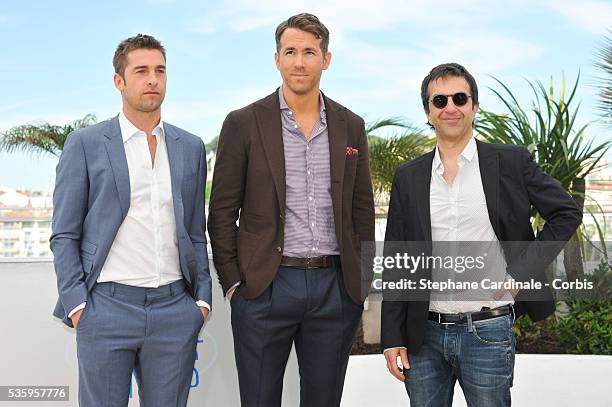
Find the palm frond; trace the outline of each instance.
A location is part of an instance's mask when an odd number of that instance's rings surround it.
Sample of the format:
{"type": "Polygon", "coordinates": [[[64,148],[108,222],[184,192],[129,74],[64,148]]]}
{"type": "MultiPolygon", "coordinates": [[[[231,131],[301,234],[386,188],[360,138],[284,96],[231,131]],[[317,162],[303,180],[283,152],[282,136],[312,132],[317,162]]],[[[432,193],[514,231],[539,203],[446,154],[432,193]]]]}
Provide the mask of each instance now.
{"type": "Polygon", "coordinates": [[[595,63],[595,67],[598,68],[600,75],[598,79],[599,99],[597,103],[597,107],[601,114],[604,121],[608,124],[612,124],[612,29],[610,29],[602,44],[596,52],[597,61],[595,63]]]}
{"type": "Polygon", "coordinates": [[[0,135],[0,150],[9,153],[19,151],[35,154],[45,154],[49,153],[59,157],[64,146],[65,141],[69,134],[78,129],[94,124],[97,120],[95,114],[87,114],[86,116],[71,123],[61,126],[45,123],[27,124],[14,127],[0,135]]]}
{"type": "Polygon", "coordinates": [[[593,140],[585,137],[586,131],[591,123],[586,124],[576,130],[576,119],[580,104],[574,101],[580,78],[580,72],[572,86],[567,93],[564,79],[562,80],[559,95],[555,95],[553,80],[547,88],[540,82],[533,83],[528,81],[534,96],[530,110],[526,112],[507,86],[494,77],[502,90],[491,89],[509,111],[509,115],[501,115],[482,110],[476,123],[476,131],[489,141],[497,143],[523,145],[530,151],[536,161],[547,173],[555,178],[571,193],[574,180],[584,177],[598,168],[604,155],[611,146],[611,142],[604,142],[595,146],[593,140]]]}

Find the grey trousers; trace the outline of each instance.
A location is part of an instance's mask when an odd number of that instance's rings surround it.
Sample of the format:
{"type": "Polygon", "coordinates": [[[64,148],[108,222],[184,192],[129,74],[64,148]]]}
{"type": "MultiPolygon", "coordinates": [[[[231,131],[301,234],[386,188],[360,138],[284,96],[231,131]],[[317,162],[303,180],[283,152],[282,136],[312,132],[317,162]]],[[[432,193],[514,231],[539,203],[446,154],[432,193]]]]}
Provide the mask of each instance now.
{"type": "Polygon", "coordinates": [[[197,337],[204,321],[202,314],[194,299],[186,292],[182,280],[157,288],[142,288],[113,283],[98,283],[89,295],[85,309],[77,327],[77,351],[79,370],[79,403],[81,407],[127,407],[132,373],[134,371],[138,385],[140,405],[144,407],[161,407],[186,406],[195,360],[197,337]]]}

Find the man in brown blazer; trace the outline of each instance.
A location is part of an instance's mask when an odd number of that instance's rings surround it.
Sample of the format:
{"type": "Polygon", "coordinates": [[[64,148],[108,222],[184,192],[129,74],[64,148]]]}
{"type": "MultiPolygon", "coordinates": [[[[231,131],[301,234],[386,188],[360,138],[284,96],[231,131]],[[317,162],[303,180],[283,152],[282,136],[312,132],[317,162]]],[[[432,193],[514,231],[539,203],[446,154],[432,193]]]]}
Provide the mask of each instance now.
{"type": "Polygon", "coordinates": [[[213,181],[208,224],[215,266],[225,294],[231,303],[235,353],[239,379],[242,406],[280,407],[284,372],[291,347],[295,344],[301,376],[301,406],[339,406],[349,354],[371,280],[371,270],[361,270],[361,241],[374,241],[374,210],[367,141],[363,119],[327,97],[319,89],[320,75],[329,65],[332,56],[328,51],[329,31],[313,14],[299,14],[281,23],[276,30],[276,64],[283,79],[283,85],[270,95],[227,116],[220,135],[213,181]]]}

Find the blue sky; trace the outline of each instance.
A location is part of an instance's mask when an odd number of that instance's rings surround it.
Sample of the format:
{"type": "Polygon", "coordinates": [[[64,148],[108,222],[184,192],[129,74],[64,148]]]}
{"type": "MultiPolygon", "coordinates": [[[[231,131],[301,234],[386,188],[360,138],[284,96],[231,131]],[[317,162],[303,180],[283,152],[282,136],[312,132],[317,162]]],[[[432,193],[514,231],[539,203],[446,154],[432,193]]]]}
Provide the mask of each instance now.
{"type": "MultiPolygon", "coordinates": [[[[322,89],[330,96],[370,121],[387,116],[402,116],[416,125],[424,125],[425,119],[420,103],[419,91],[421,80],[433,66],[445,62],[460,62],[474,74],[479,85],[481,108],[503,112],[503,108],[486,87],[495,86],[489,75],[494,75],[510,86],[527,108],[532,98],[525,79],[560,82],[563,74],[571,84],[580,69],[581,77],[578,99],[582,101],[579,122],[584,123],[599,118],[595,109],[596,87],[595,53],[608,28],[612,28],[612,3],[598,0],[574,1],[440,1],[392,0],[362,1],[348,0],[274,1],[270,0],[194,1],[157,0],[90,2],[82,1],[5,1],[0,4],[0,48],[3,54],[0,69],[0,132],[20,124],[36,121],[64,124],[92,112],[101,120],[113,116],[119,111],[121,100],[112,83],[112,58],[116,45],[123,39],[137,33],[148,33],[160,39],[167,49],[168,89],[163,108],[163,119],[197,134],[206,141],[217,135],[226,114],[268,94],[280,84],[280,77],[274,65],[274,29],[279,22],[291,15],[304,11],[315,13],[330,28],[332,61],[322,80],[322,89]]],[[[0,153],[0,185],[52,190],[56,158],[0,153]]],[[[587,133],[602,141],[610,137],[609,129],[595,123],[587,133]]]]}

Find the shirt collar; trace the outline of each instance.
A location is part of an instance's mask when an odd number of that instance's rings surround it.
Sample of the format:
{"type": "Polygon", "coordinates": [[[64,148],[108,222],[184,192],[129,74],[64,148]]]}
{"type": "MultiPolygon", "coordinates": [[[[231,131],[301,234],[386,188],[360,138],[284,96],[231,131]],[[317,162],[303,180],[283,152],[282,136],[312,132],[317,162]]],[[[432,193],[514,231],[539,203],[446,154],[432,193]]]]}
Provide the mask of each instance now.
{"type": "MultiPolygon", "coordinates": [[[[132,137],[140,133],[145,133],[136,127],[125,115],[122,110],[119,114],[119,123],[122,137],[124,144],[132,137]]],[[[157,136],[164,137],[164,131],[163,122],[161,119],[159,123],[153,130],[152,133],[157,136]]]]}
{"type": "MultiPolygon", "coordinates": [[[[476,142],[474,137],[471,137],[468,143],[464,148],[460,155],[460,163],[462,157],[466,162],[471,162],[474,158],[476,156],[477,148],[476,142]]],[[[433,162],[432,169],[438,172],[443,172],[443,164],[440,155],[438,146],[436,146],[433,162]]]]}
{"type": "MultiPolygon", "coordinates": [[[[290,107],[287,104],[284,97],[282,89],[282,86],[280,86],[278,91],[280,107],[281,111],[286,110],[291,111],[290,107]]],[[[325,118],[325,116],[324,112],[326,109],[322,93],[319,90],[320,108],[320,112],[321,118],[325,118]]]]}

